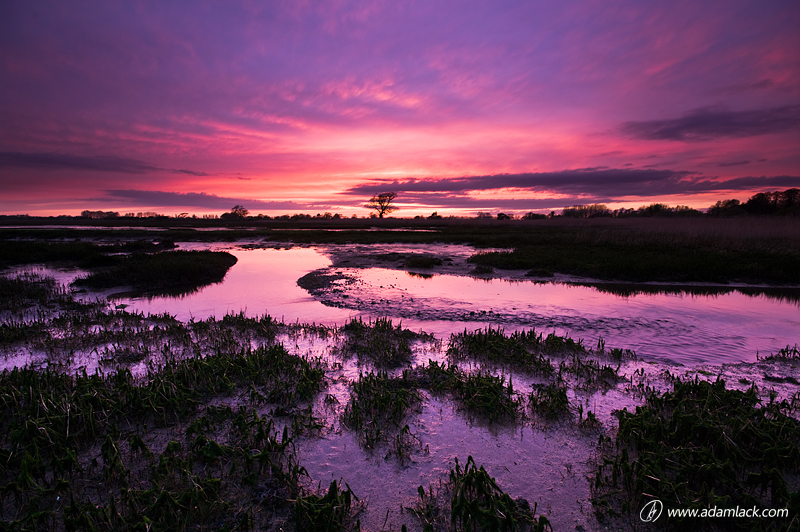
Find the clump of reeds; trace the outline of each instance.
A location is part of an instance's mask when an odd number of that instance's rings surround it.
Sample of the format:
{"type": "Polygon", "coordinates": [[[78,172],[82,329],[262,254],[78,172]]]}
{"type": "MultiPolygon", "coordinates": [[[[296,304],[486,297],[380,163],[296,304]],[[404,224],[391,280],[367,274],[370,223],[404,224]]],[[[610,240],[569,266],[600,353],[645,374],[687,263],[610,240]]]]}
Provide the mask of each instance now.
{"type": "Polygon", "coordinates": [[[559,382],[553,382],[548,384],[541,384],[536,386],[531,392],[529,396],[529,404],[533,412],[548,419],[557,419],[569,413],[569,402],[564,384],[559,382]]]}
{"type": "MultiPolygon", "coordinates": [[[[727,389],[724,381],[709,382],[696,379],[692,381],[674,380],[674,391],[661,394],[651,391],[644,406],[632,413],[625,410],[618,412],[619,424],[615,450],[598,465],[593,487],[595,508],[600,515],[619,512],[638,512],[644,503],[653,499],[660,499],[666,508],[718,508],[754,507],[789,508],[790,519],[800,513],[800,497],[796,480],[800,469],[800,421],[788,415],[797,407],[787,401],[771,401],[761,406],[755,386],[743,392],[727,389]]],[[[741,519],[707,520],[683,516],[666,518],[663,524],[668,527],[688,526],[694,529],[710,529],[715,526],[748,526],[741,519]]],[[[780,529],[788,520],[772,522],[780,529]]]]}
{"type": "Polygon", "coordinates": [[[324,495],[308,494],[298,498],[294,508],[296,530],[304,532],[325,532],[356,531],[360,530],[360,522],[354,522],[354,505],[359,499],[345,482],[346,489],[342,489],[341,485],[334,479],[324,495]]]}
{"type": "Polygon", "coordinates": [[[350,399],[342,416],[343,422],[350,428],[359,432],[361,442],[366,448],[373,449],[380,441],[386,441],[393,435],[398,436],[408,412],[419,404],[421,398],[417,389],[417,383],[408,371],[404,371],[401,377],[391,378],[384,372],[361,374],[358,380],[351,384],[352,390],[350,399]]]}
{"type": "Polygon", "coordinates": [[[443,530],[464,531],[523,531],[540,532],[553,529],[545,516],[536,516],[536,504],[532,509],[527,500],[521,498],[514,500],[499,487],[497,483],[482,466],[478,467],[470,455],[463,468],[456,457],[455,466],[451,470],[447,481],[434,490],[432,485],[427,491],[420,485],[418,489],[419,499],[416,505],[410,509],[419,519],[425,531],[443,530]]]}
{"type": "Polygon", "coordinates": [[[429,361],[428,365],[417,368],[417,376],[421,387],[437,392],[449,391],[468,412],[486,418],[491,422],[503,420],[517,420],[521,414],[521,403],[510,378],[506,384],[506,378],[495,376],[486,372],[466,373],[453,364],[448,365],[440,364],[435,361],[429,361]]]}
{"type": "Polygon", "coordinates": [[[378,318],[374,321],[363,322],[360,317],[349,321],[341,328],[347,337],[342,347],[343,354],[355,354],[362,360],[368,361],[382,368],[393,368],[410,364],[413,354],[411,346],[413,341],[423,339],[431,339],[428,335],[413,332],[407,329],[403,329],[399,322],[395,327],[390,318],[378,318]]]}
{"type": "Polygon", "coordinates": [[[568,362],[562,361],[559,367],[559,374],[570,374],[578,379],[577,387],[585,389],[593,389],[598,388],[609,389],[622,380],[619,374],[622,359],[625,353],[619,350],[613,350],[609,352],[617,361],[616,367],[602,364],[597,360],[573,355],[568,362]]]}
{"type": "Polygon", "coordinates": [[[404,264],[405,268],[416,268],[429,269],[442,264],[443,262],[441,258],[425,255],[412,255],[405,259],[404,264]]]}
{"type": "Polygon", "coordinates": [[[485,328],[451,335],[448,356],[455,360],[470,358],[509,366],[532,374],[549,375],[555,371],[550,359],[546,355],[561,355],[587,352],[581,342],[577,342],[567,336],[561,336],[551,333],[546,336],[533,330],[517,331],[507,336],[502,328],[485,328]]]}
{"type": "Polygon", "coordinates": [[[780,360],[800,360],[800,351],[797,344],[793,346],[788,345],[784,348],[780,349],[777,353],[764,356],[758,356],[759,361],[780,360]]]}

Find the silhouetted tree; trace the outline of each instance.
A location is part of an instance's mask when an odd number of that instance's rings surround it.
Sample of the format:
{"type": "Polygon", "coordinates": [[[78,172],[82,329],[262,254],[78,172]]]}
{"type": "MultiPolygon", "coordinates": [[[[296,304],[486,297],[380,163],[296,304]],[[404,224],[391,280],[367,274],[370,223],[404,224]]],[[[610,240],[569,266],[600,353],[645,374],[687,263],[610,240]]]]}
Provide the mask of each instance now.
{"type": "Polygon", "coordinates": [[[225,220],[240,219],[244,218],[249,215],[249,211],[241,205],[235,205],[230,212],[222,214],[219,218],[225,220]]]}
{"type": "Polygon", "coordinates": [[[392,204],[398,194],[394,192],[386,192],[374,196],[363,206],[366,208],[375,210],[379,218],[383,218],[385,214],[389,214],[398,210],[398,208],[392,204]]]}
{"type": "Polygon", "coordinates": [[[749,198],[748,201],[742,204],[742,208],[750,214],[791,214],[800,212],[800,189],[795,188],[783,191],[767,192],[758,193],[749,198]]]}
{"type": "Polygon", "coordinates": [[[81,217],[88,218],[98,219],[115,218],[119,218],[119,212],[109,211],[95,211],[85,210],[81,212],[81,217]]]}
{"type": "Polygon", "coordinates": [[[243,218],[249,215],[249,211],[241,205],[236,205],[231,209],[231,213],[240,218],[243,218]]]}

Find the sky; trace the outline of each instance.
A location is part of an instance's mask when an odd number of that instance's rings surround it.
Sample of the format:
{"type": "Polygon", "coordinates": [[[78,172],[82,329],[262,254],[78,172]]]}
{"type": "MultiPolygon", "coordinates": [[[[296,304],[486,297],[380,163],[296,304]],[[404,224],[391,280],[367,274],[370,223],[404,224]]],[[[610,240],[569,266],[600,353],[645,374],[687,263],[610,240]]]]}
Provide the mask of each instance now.
{"type": "Polygon", "coordinates": [[[396,215],[550,212],[570,205],[604,203],[613,209],[659,202],[703,208],[725,198],[745,199],[757,192],[800,187],[800,2],[775,0],[561,1],[241,1],[65,2],[4,0],[0,5],[0,214],[56,215],[95,211],[219,214],[240,203],[254,214],[331,213],[367,215],[364,203],[375,193],[397,192],[396,215]]]}

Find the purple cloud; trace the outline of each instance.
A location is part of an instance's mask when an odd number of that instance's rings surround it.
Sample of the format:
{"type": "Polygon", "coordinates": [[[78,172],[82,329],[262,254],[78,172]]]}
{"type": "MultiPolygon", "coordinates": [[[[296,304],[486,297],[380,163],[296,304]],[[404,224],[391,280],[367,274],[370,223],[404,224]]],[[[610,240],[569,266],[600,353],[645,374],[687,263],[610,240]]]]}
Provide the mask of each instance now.
{"type": "Polygon", "coordinates": [[[211,194],[201,193],[182,193],[155,191],[136,190],[106,190],[107,197],[101,198],[92,198],[92,201],[105,202],[118,202],[127,205],[161,206],[166,207],[191,207],[203,209],[215,209],[228,210],[235,205],[242,205],[251,210],[300,210],[304,209],[319,210],[332,209],[331,205],[324,205],[286,201],[266,201],[249,198],[223,197],[211,194]]]}
{"type": "Polygon", "coordinates": [[[677,119],[626,122],[621,127],[622,132],[638,139],[653,140],[674,140],[688,142],[705,141],[722,138],[730,138],[749,137],[789,131],[800,130],[800,105],[743,111],[731,111],[719,106],[696,109],[677,119]]]}
{"type": "Polygon", "coordinates": [[[208,176],[212,174],[192,170],[178,169],[170,169],[154,166],[138,160],[109,156],[78,156],[66,154],[50,153],[36,153],[0,152],[0,168],[22,168],[46,170],[77,170],[132,174],[141,174],[164,171],[177,174],[185,174],[195,176],[208,176]]]}
{"type": "Polygon", "coordinates": [[[745,177],[725,180],[714,179],[683,171],[641,169],[601,169],[590,168],[555,172],[474,176],[449,179],[418,179],[372,182],[350,188],[345,194],[362,196],[389,191],[402,193],[401,201],[421,201],[427,197],[426,203],[433,201],[445,203],[480,201],[476,198],[467,196],[469,192],[514,189],[593,198],[597,201],[610,201],[614,198],[630,196],[658,196],[682,194],[693,194],[717,191],[751,190],[755,188],[767,188],[800,186],[800,176],[745,177]]]}

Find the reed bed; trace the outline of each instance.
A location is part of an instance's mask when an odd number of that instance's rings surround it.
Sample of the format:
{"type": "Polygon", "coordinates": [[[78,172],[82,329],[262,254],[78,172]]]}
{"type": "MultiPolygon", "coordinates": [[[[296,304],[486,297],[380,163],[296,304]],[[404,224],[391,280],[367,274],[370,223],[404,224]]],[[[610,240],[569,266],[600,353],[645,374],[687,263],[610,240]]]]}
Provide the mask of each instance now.
{"type": "Polygon", "coordinates": [[[796,525],[800,511],[800,445],[800,421],[790,416],[800,405],[800,401],[775,401],[773,397],[761,406],[758,391],[754,386],[744,392],[728,389],[722,379],[714,382],[676,379],[672,391],[660,393],[650,390],[645,405],[632,412],[618,411],[619,427],[614,447],[608,441],[606,454],[598,466],[594,479],[594,505],[600,519],[636,514],[647,501],[658,499],[668,508],[789,508],[789,517],[785,519],[705,519],[682,516],[665,517],[660,524],[667,528],[687,527],[696,530],[717,530],[721,527],[733,530],[786,530],[796,525]]]}
{"type": "Polygon", "coordinates": [[[429,486],[427,491],[422,485],[418,489],[419,500],[410,510],[419,520],[425,532],[452,531],[523,531],[536,532],[553,531],[549,521],[544,515],[536,516],[537,506],[531,507],[527,499],[519,498],[514,500],[500,488],[494,478],[490,476],[483,466],[478,467],[470,455],[462,468],[457,457],[446,482],[429,486]]]}

